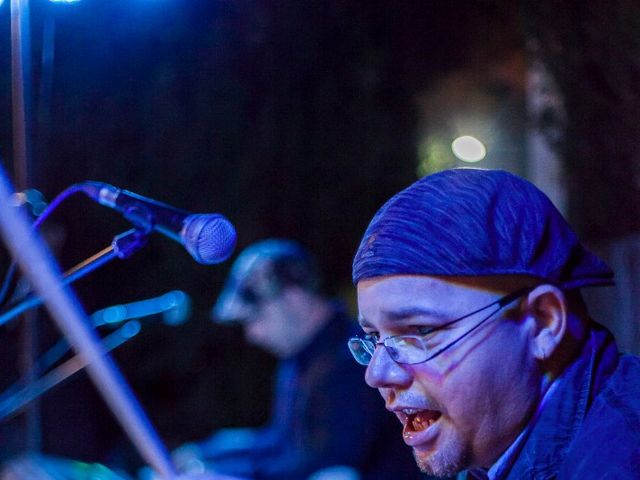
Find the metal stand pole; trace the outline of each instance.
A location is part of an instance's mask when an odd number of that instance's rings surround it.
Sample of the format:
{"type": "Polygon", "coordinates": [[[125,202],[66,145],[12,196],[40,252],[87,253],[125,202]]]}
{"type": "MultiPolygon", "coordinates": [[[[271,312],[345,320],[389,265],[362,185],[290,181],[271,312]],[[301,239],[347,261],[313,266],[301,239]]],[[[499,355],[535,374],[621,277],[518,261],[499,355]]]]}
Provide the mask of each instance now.
{"type": "MultiPolygon", "coordinates": [[[[14,167],[15,183],[20,192],[29,186],[29,168],[31,153],[31,111],[32,103],[30,31],[29,18],[29,0],[11,0],[11,44],[12,76],[12,118],[14,167]]],[[[18,364],[22,377],[30,381],[34,380],[38,374],[35,370],[35,354],[37,342],[37,319],[33,312],[27,312],[23,318],[21,333],[21,352],[18,364]]],[[[30,451],[38,451],[41,445],[40,410],[38,402],[33,402],[25,412],[25,448],[30,451]]]]}
{"type": "Polygon", "coordinates": [[[29,185],[29,170],[31,130],[31,79],[29,9],[29,0],[11,0],[11,41],[12,63],[12,113],[14,172],[16,189],[20,191],[26,189],[29,185]]]}
{"type": "Polygon", "coordinates": [[[44,299],[53,318],[76,351],[88,361],[88,373],[113,413],[146,462],[164,478],[169,479],[176,478],[176,473],[166,449],[159,439],[149,420],[119,371],[100,343],[77,299],[71,290],[61,284],[61,274],[56,264],[44,245],[32,230],[21,213],[10,206],[11,188],[4,172],[0,168],[0,230],[9,249],[38,294],[44,299]]]}

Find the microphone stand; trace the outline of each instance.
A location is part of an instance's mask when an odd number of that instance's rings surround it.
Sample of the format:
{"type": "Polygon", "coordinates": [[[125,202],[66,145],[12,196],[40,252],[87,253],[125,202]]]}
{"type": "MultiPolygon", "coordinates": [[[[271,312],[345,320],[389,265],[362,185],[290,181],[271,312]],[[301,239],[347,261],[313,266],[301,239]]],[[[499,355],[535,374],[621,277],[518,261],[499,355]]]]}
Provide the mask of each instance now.
{"type": "Polygon", "coordinates": [[[0,165],[0,231],[8,248],[27,277],[38,293],[45,301],[52,317],[78,353],[88,360],[87,368],[92,380],[144,460],[164,479],[175,479],[177,475],[168,452],[160,440],[150,421],[122,375],[111,358],[104,350],[97,337],[96,333],[91,329],[86,315],[73,291],[62,284],[61,275],[53,258],[40,238],[34,234],[22,212],[14,211],[10,205],[12,188],[3,168],[0,165]]]}
{"type": "MultiPolygon", "coordinates": [[[[5,399],[0,399],[0,422],[9,418],[19,411],[26,405],[87,366],[89,362],[81,355],[75,355],[58,366],[43,376],[5,399]]],[[[101,342],[105,352],[109,352],[118,347],[139,333],[141,327],[139,321],[133,320],[128,322],[117,330],[109,335],[101,342]]]]}
{"type": "MultiPolygon", "coordinates": [[[[90,257],[73,267],[63,274],[62,284],[67,285],[95,270],[99,268],[115,258],[125,259],[131,256],[146,244],[148,232],[140,229],[134,228],[114,237],[111,245],[90,257]]],[[[0,315],[0,327],[30,308],[35,307],[43,303],[43,299],[35,294],[27,294],[22,300],[0,315]]]]}
{"type": "MultiPolygon", "coordinates": [[[[63,337],[35,362],[36,372],[47,372],[41,378],[30,380],[24,378],[20,379],[0,394],[0,423],[20,410],[26,405],[86,366],[86,361],[77,355],[54,369],[50,370],[67,352],[71,348],[63,337]]],[[[94,312],[90,317],[92,324],[95,328],[109,325],[113,327],[116,323],[121,325],[109,335],[102,339],[102,344],[106,351],[111,351],[135,336],[141,331],[142,325],[137,319],[161,313],[166,313],[176,308],[175,298],[178,296],[176,291],[172,291],[159,297],[133,302],[123,305],[116,305],[94,312]],[[105,313],[115,307],[121,307],[125,311],[115,320],[105,320],[105,313]],[[159,306],[158,302],[163,300],[164,304],[159,306]]],[[[184,303],[186,299],[182,298],[180,302],[184,303]]]]}

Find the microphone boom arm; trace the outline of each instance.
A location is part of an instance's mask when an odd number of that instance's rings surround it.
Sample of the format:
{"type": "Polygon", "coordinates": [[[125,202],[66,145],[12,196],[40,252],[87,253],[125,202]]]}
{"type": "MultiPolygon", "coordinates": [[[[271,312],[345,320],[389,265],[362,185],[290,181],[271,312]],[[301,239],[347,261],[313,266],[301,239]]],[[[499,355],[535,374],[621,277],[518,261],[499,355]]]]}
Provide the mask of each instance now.
{"type": "MultiPolygon", "coordinates": [[[[99,268],[115,258],[125,259],[128,258],[145,245],[148,233],[135,229],[131,229],[115,237],[111,245],[73,267],[63,274],[62,284],[67,285],[95,270],[99,268]]],[[[22,313],[43,303],[43,298],[34,294],[28,293],[23,299],[8,310],[0,315],[0,327],[22,313]]]]}
{"type": "Polygon", "coordinates": [[[62,285],[60,272],[53,258],[42,241],[32,231],[22,213],[13,210],[10,204],[12,189],[4,168],[0,167],[0,231],[8,248],[25,274],[45,301],[54,320],[77,352],[87,359],[90,377],[142,457],[162,478],[173,479],[177,477],[176,471],[166,448],[161,441],[142,407],[135,397],[123,376],[99,342],[95,333],[89,326],[87,317],[78,300],[71,290],[62,285]]]}
{"type": "MultiPolygon", "coordinates": [[[[11,417],[29,403],[42,395],[55,386],[59,384],[87,366],[88,362],[82,355],[77,354],[30,384],[6,398],[0,399],[0,421],[3,421],[11,417]]],[[[109,335],[103,340],[102,345],[107,353],[118,347],[137,334],[140,328],[140,323],[133,319],[109,335]]]]}

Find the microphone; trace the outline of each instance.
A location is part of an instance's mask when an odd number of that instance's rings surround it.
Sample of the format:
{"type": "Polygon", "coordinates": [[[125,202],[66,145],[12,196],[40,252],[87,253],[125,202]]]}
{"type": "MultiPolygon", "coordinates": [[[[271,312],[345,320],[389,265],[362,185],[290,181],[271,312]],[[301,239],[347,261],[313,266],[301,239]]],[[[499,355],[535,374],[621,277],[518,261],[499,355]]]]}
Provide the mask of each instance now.
{"type": "Polygon", "coordinates": [[[107,325],[116,326],[132,319],[137,319],[161,313],[164,325],[176,326],[185,323],[191,313],[191,299],[186,293],[180,290],[174,290],[160,296],[128,303],[124,304],[113,305],[97,311],[92,314],[91,318],[95,327],[107,325]]]}
{"type": "Polygon", "coordinates": [[[231,256],[236,244],[236,233],[232,224],[223,216],[219,214],[194,214],[113,186],[102,182],[87,181],[76,185],[80,190],[95,201],[119,212],[136,226],[148,232],[154,230],[181,244],[198,263],[205,264],[213,264],[222,262],[231,256]]]}

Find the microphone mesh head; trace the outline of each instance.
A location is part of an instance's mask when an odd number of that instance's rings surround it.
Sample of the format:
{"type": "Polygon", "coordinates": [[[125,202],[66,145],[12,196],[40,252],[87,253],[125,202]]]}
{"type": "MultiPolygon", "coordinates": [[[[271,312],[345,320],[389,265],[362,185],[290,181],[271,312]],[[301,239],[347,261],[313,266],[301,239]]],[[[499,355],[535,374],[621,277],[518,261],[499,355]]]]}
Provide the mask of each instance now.
{"type": "Polygon", "coordinates": [[[194,214],[185,218],[181,233],[181,237],[184,245],[187,250],[197,262],[203,264],[212,264],[219,263],[230,257],[235,247],[236,241],[236,231],[232,224],[223,216],[219,214],[194,214]]]}

